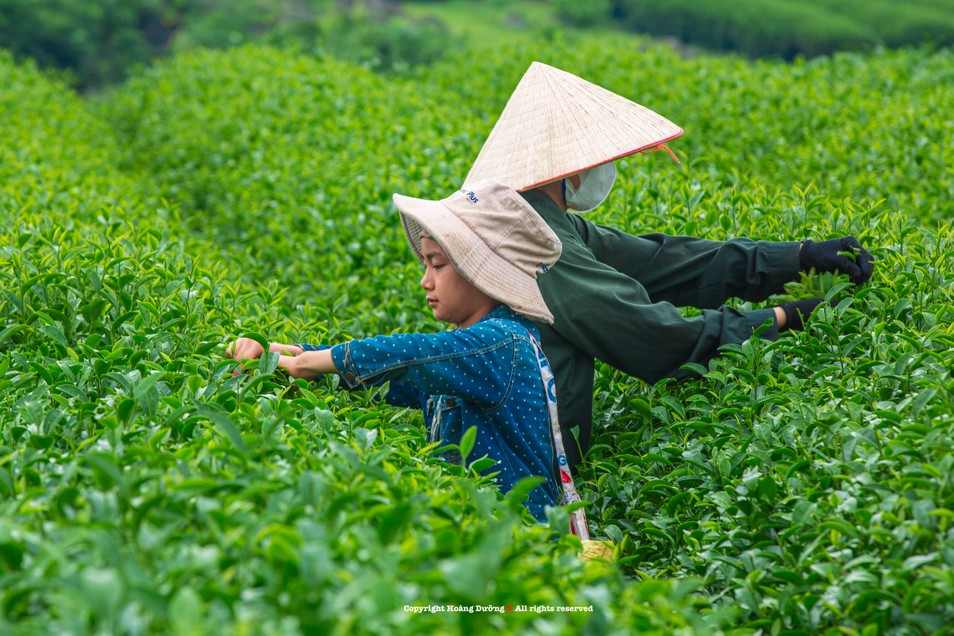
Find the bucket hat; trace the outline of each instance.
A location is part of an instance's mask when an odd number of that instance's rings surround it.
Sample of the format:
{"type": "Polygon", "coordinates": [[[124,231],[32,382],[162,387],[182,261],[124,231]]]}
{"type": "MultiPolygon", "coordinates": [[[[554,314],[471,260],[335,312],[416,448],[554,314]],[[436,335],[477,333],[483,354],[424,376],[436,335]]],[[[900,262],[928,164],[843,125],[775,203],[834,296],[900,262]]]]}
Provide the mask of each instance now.
{"type": "Polygon", "coordinates": [[[518,191],[524,191],[622,157],[652,148],[664,148],[675,158],[664,144],[682,134],[683,129],[657,113],[615,93],[557,68],[538,62],[533,62],[518,84],[472,166],[465,184],[492,177],[518,191]]]}
{"type": "Polygon", "coordinates": [[[432,238],[440,245],[462,277],[483,293],[531,319],[552,323],[554,318],[546,305],[537,285],[536,276],[546,272],[558,259],[563,248],[560,240],[530,205],[514,190],[494,180],[481,180],[462,188],[445,199],[435,201],[394,194],[393,199],[399,211],[407,239],[418,260],[425,262],[420,248],[422,235],[432,238]]]}

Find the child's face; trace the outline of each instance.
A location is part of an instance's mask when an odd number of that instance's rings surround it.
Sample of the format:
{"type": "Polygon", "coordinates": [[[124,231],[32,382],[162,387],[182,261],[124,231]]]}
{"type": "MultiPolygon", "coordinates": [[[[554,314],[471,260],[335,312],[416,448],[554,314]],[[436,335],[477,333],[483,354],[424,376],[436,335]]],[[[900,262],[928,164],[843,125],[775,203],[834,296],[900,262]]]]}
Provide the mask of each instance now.
{"type": "Polygon", "coordinates": [[[422,238],[422,252],[426,267],[424,276],[421,281],[421,285],[427,293],[426,299],[437,319],[463,327],[467,327],[473,324],[496,307],[499,303],[481,292],[462,277],[439,245],[430,238],[422,238]]]}

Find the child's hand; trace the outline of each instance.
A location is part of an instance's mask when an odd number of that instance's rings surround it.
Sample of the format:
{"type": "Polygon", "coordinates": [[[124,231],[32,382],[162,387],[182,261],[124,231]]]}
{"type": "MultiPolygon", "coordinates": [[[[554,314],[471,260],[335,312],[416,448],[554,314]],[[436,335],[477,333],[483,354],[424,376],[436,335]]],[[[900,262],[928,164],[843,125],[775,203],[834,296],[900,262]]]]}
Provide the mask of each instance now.
{"type": "Polygon", "coordinates": [[[230,358],[238,360],[259,358],[264,352],[263,346],[253,339],[243,337],[238,339],[226,349],[226,355],[230,358]]]}

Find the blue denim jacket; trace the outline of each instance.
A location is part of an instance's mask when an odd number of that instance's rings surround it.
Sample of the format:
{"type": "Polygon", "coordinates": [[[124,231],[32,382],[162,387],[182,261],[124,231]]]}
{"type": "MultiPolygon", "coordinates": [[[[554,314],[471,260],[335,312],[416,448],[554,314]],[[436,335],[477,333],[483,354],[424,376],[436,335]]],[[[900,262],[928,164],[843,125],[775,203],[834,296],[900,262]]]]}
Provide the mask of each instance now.
{"type": "MultiPolygon", "coordinates": [[[[499,472],[495,479],[502,491],[507,493],[520,478],[543,475],[547,480],[532,491],[526,504],[535,519],[545,520],[544,507],[559,503],[559,489],[554,473],[554,459],[547,402],[530,334],[537,338],[537,331],[530,321],[502,305],[470,327],[431,334],[400,334],[355,340],[331,348],[333,361],[348,389],[390,381],[387,402],[398,406],[422,408],[432,441],[457,445],[470,426],[477,426],[477,436],[470,460],[487,456],[498,463],[486,473],[499,472]]],[[[445,453],[446,460],[460,462],[457,451],[445,453]]],[[[324,348],[303,344],[305,350],[324,348]]]]}

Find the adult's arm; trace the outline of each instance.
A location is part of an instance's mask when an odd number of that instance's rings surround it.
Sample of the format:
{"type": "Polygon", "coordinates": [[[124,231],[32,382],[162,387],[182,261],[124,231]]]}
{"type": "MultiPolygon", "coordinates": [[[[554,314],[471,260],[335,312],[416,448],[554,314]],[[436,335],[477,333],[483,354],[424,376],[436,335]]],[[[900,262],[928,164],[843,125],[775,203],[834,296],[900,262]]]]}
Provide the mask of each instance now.
{"type": "Polygon", "coordinates": [[[555,318],[553,328],[566,343],[629,374],[652,383],[662,378],[682,375],[679,367],[688,362],[705,363],[717,354],[719,345],[747,340],[764,322],[770,325],[761,335],[770,339],[778,336],[774,309],[741,312],[731,308],[705,309],[700,316],[686,317],[669,301],[657,302],[637,279],[598,260],[569,217],[555,206],[533,205],[562,241],[563,251],[560,260],[537,281],[546,302],[555,318]]]}
{"type": "Polygon", "coordinates": [[[633,236],[614,228],[598,225],[573,214],[567,217],[596,259],[614,269],[639,281],[653,301],[703,308],[717,308],[729,298],[735,297],[750,301],[761,301],[773,294],[782,292],[785,283],[797,279],[800,269],[799,242],[769,242],[738,238],[727,241],[716,241],[684,236],[674,236],[658,233],[633,236]]]}

